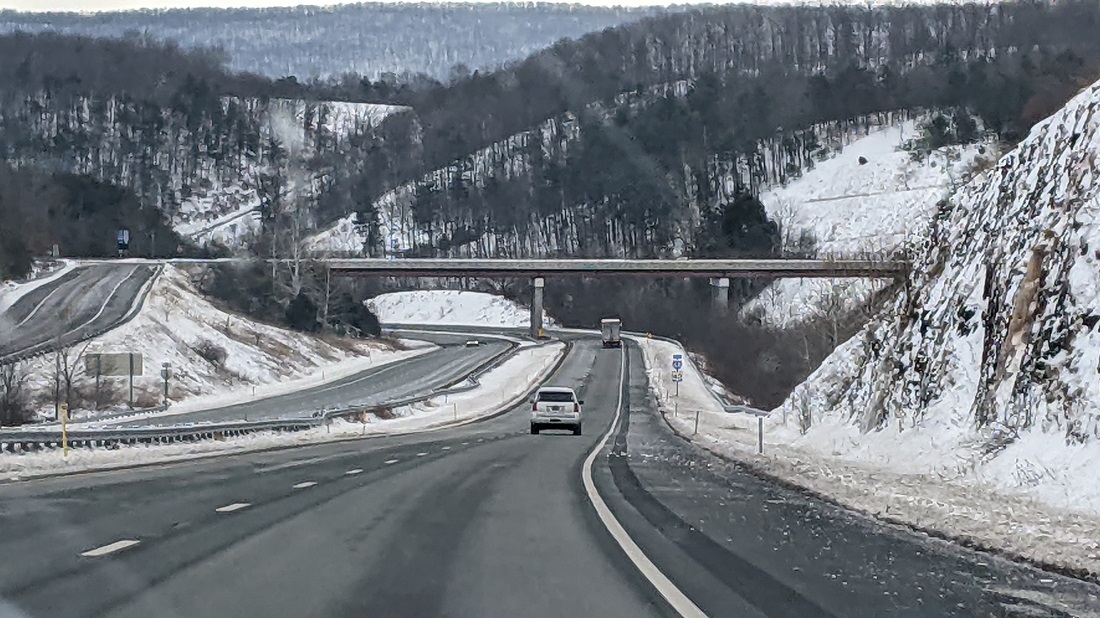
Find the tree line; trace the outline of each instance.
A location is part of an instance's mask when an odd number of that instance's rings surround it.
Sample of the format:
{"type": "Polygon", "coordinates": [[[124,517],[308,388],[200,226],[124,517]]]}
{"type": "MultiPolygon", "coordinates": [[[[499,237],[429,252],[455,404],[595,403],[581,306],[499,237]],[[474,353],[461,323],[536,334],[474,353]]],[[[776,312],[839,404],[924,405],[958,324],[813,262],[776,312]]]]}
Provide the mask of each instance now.
{"type": "Polygon", "coordinates": [[[162,258],[191,253],[159,210],[143,207],[132,192],[123,187],[102,182],[85,175],[29,169],[17,169],[0,162],[0,279],[23,277],[31,271],[33,257],[50,254],[56,244],[61,257],[110,257],[117,254],[117,231],[122,228],[129,229],[131,255],[162,258]]]}

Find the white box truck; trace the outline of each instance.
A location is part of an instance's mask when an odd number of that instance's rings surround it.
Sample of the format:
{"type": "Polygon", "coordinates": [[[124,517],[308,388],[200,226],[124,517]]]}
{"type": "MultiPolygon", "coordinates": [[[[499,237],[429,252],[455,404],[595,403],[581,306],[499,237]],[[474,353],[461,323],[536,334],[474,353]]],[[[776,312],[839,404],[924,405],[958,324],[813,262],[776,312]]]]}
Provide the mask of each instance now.
{"type": "Polygon", "coordinates": [[[621,321],[618,319],[602,319],[601,323],[602,343],[604,348],[618,348],[622,347],[621,336],[620,338],[621,321]]]}

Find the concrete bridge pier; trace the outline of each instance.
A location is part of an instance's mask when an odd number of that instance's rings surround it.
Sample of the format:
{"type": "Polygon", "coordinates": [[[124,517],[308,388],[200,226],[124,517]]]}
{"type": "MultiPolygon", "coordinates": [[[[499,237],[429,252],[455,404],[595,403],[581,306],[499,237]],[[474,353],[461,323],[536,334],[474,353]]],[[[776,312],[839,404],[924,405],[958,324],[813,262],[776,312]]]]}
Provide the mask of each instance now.
{"type": "Polygon", "coordinates": [[[533,279],[534,292],[531,307],[530,327],[532,337],[538,337],[543,328],[543,313],[544,291],[545,282],[543,277],[537,277],[533,279]]]}
{"type": "Polygon", "coordinates": [[[710,278],[713,294],[713,301],[715,309],[721,314],[725,314],[728,310],[729,302],[729,297],[730,279],[727,277],[710,278]]]}

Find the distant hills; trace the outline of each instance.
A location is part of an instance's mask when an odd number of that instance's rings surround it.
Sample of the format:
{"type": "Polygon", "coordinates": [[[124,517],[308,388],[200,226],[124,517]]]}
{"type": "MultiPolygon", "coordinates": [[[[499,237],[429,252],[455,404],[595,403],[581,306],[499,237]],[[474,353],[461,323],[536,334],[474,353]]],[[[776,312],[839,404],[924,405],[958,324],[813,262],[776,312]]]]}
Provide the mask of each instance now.
{"type": "Polygon", "coordinates": [[[352,72],[376,79],[385,74],[422,73],[443,81],[459,63],[471,69],[495,68],[522,58],[563,38],[572,38],[662,12],[660,8],[608,8],[577,5],[502,3],[490,4],[399,4],[365,3],[341,6],[252,9],[187,9],[86,14],[0,12],[0,33],[51,31],[100,37],[120,37],[140,34],[177,41],[184,48],[220,46],[227,52],[232,70],[251,72],[275,78],[292,75],[302,79],[330,77],[352,72]]]}

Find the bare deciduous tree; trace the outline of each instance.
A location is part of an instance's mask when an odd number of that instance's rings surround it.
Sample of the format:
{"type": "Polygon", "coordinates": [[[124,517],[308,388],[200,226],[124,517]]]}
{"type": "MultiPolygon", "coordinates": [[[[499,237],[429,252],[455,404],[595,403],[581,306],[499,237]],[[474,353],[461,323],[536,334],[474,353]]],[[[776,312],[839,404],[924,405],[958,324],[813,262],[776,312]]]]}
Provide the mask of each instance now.
{"type": "Polygon", "coordinates": [[[0,425],[21,425],[29,419],[30,413],[28,394],[25,389],[25,385],[28,375],[26,368],[22,363],[12,363],[0,366],[0,425]]]}

